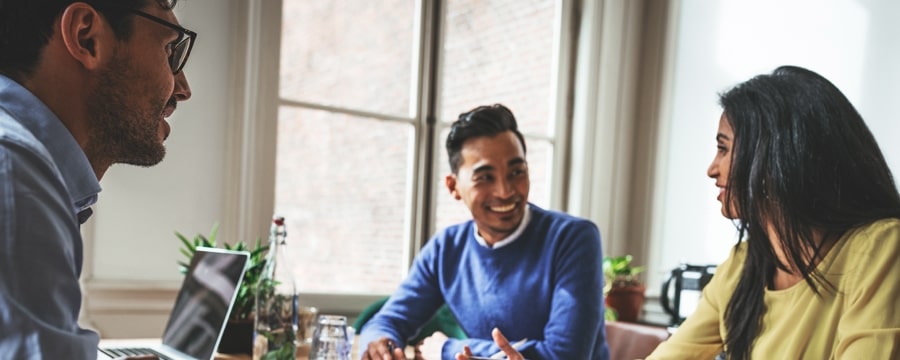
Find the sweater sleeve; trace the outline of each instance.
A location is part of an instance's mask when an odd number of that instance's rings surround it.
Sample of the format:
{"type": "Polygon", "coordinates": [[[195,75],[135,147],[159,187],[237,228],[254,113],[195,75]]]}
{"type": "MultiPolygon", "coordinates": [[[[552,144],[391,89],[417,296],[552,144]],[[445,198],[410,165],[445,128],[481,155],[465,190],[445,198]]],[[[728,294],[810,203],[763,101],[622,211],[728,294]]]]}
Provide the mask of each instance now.
{"type": "Polygon", "coordinates": [[[408,276],[383,306],[361,329],[359,350],[361,355],[366,349],[369,343],[383,337],[391,338],[399,347],[405,347],[407,340],[415,336],[419,328],[429,320],[443,303],[443,299],[436,274],[434,270],[434,257],[438,252],[437,239],[432,239],[422,250],[415,260],[408,276]]]}
{"type": "Polygon", "coordinates": [[[859,261],[853,261],[855,268],[845,283],[845,309],[839,321],[838,328],[839,341],[834,354],[836,359],[900,359],[900,309],[897,305],[900,294],[900,254],[900,221],[892,219],[882,221],[864,230],[848,240],[867,244],[848,256],[859,261]]]}
{"type": "Polygon", "coordinates": [[[648,356],[646,360],[684,359],[688,358],[707,359],[712,359],[722,352],[724,342],[722,330],[723,326],[721,322],[726,307],[740,274],[745,254],[745,249],[741,244],[734,248],[730,257],[718,267],[715,274],[708,285],[704,287],[701,298],[695,311],[682,323],[671,337],[660,345],[648,356]]]}

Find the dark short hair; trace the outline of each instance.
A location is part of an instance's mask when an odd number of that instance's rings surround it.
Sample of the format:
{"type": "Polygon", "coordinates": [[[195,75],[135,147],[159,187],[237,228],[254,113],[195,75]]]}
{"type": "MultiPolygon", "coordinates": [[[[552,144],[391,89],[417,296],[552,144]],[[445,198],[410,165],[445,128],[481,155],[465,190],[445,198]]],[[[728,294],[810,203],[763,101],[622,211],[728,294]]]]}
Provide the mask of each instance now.
{"type": "MultiPolygon", "coordinates": [[[[69,5],[79,0],[0,0],[0,74],[15,77],[32,74],[41,53],[51,38],[54,22],[69,5]]],[[[132,31],[133,15],[125,9],[139,9],[154,1],[164,8],[172,9],[178,0],[81,0],[95,7],[108,21],[119,39],[128,39],[132,31]]]]}
{"type": "Polygon", "coordinates": [[[523,135],[518,130],[516,120],[512,112],[506,107],[500,104],[489,105],[479,106],[467,112],[461,113],[458,118],[451,126],[446,142],[446,147],[449,163],[452,173],[457,173],[462,162],[461,151],[464,143],[469,139],[486,136],[493,136],[510,130],[515,134],[522,146],[524,152],[526,147],[523,135]]]}

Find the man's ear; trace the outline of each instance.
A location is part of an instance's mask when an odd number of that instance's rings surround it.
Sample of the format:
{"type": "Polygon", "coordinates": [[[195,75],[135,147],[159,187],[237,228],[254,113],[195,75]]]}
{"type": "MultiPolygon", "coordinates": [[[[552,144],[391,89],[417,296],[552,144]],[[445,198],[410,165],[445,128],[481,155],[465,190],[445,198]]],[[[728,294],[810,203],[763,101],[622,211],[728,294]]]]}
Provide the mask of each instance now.
{"type": "Polygon", "coordinates": [[[69,54],[85,68],[91,70],[98,68],[108,53],[112,53],[110,43],[115,37],[105,20],[96,9],[83,2],[75,2],[67,7],[60,17],[60,31],[63,42],[69,54]]]}
{"type": "Polygon", "coordinates": [[[451,174],[446,175],[445,180],[445,185],[450,193],[456,200],[460,200],[461,196],[458,191],[456,187],[457,183],[456,175],[451,173],[451,174]]]}

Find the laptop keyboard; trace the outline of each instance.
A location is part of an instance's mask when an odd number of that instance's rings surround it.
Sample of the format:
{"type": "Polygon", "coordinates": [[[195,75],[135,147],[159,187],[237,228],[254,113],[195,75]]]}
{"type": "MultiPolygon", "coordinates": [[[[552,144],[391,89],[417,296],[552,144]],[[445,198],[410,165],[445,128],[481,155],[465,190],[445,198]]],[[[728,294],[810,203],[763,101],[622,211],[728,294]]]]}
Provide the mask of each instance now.
{"type": "Polygon", "coordinates": [[[169,357],[164,355],[153,349],[149,348],[101,348],[100,351],[105,354],[114,357],[130,356],[153,355],[157,356],[160,360],[174,360],[169,357]]]}

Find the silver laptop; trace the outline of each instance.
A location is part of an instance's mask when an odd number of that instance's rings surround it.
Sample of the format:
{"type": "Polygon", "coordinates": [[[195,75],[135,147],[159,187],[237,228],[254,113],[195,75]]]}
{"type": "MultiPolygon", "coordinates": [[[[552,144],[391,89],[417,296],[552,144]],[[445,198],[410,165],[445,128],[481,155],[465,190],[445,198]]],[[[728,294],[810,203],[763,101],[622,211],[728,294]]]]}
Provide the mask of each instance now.
{"type": "Polygon", "coordinates": [[[125,356],[144,355],[155,355],[162,359],[212,359],[223,332],[249,259],[249,252],[199,247],[195,251],[163,334],[161,343],[136,342],[133,344],[120,341],[107,345],[102,342],[98,351],[98,359],[111,359],[125,356]]]}

